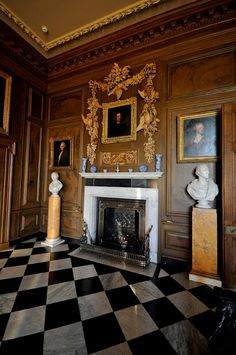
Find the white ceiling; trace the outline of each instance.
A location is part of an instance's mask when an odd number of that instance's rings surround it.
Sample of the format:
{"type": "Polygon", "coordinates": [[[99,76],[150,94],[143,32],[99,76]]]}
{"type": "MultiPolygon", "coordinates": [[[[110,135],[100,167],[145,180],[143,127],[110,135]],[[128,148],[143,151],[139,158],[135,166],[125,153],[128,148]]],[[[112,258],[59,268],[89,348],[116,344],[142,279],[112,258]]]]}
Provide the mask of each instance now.
{"type": "MultiPolygon", "coordinates": [[[[79,45],[103,35],[125,27],[145,18],[153,16],[154,12],[161,3],[168,2],[175,2],[172,0],[97,0],[14,0],[4,0],[0,2],[0,18],[16,31],[46,57],[50,57],[79,45]],[[42,26],[46,26],[49,31],[46,33],[42,31],[42,26]],[[143,17],[144,11],[146,17],[143,17]]],[[[186,3],[186,0],[181,1],[186,3]]]]}

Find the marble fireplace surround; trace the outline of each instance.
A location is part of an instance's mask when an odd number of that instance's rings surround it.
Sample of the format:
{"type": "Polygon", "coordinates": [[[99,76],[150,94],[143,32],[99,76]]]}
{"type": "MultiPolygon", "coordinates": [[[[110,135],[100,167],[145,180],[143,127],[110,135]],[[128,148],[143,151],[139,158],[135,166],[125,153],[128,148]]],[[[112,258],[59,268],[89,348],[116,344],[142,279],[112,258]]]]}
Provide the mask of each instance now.
{"type": "MultiPolygon", "coordinates": [[[[87,223],[89,232],[90,232],[92,240],[95,241],[96,236],[97,220],[97,201],[98,197],[112,198],[125,199],[135,199],[144,200],[146,208],[145,219],[145,231],[148,231],[152,224],[153,227],[150,234],[150,259],[152,263],[158,263],[158,189],[154,188],[127,187],[107,186],[85,186],[84,196],[84,200],[83,219],[87,223]]],[[[91,178],[90,173],[81,173],[81,176],[91,178]]],[[[155,178],[159,178],[160,176],[155,175],[155,178]]],[[[153,175],[148,178],[153,178],[153,175]]],[[[98,176],[96,173],[96,179],[98,176]]]]}

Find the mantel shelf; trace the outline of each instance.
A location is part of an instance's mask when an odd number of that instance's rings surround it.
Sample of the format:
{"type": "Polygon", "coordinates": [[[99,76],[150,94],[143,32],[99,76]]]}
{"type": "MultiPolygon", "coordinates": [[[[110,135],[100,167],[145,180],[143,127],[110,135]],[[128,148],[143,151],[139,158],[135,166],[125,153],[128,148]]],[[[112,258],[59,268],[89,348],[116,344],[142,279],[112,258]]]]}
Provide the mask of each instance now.
{"type": "Polygon", "coordinates": [[[158,179],[162,177],[163,173],[164,172],[105,172],[107,173],[101,172],[91,173],[83,172],[78,173],[84,178],[89,179],[150,179],[158,179]]]}

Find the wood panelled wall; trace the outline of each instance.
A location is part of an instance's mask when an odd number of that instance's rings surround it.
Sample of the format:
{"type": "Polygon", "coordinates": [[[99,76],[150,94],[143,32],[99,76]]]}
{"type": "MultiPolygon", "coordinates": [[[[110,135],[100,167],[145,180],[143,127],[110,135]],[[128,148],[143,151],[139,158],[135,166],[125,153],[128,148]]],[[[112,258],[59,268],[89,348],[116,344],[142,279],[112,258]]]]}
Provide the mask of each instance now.
{"type": "MultiPolygon", "coordinates": [[[[156,135],[156,152],[164,154],[162,168],[164,176],[156,183],[160,193],[159,224],[160,228],[158,236],[160,255],[183,260],[191,260],[191,208],[195,202],[186,194],[186,185],[195,178],[194,171],[197,163],[179,163],[177,157],[178,136],[177,127],[178,116],[184,114],[201,113],[211,110],[219,111],[219,143],[222,147],[221,125],[223,106],[235,102],[236,86],[236,13],[234,1],[218,0],[212,2],[201,0],[185,8],[181,7],[160,16],[158,14],[148,21],[139,24],[110,35],[46,61],[37,56],[27,57],[28,73],[24,78],[26,67],[20,65],[23,56],[17,49],[18,42],[13,47],[17,64],[11,59],[7,65],[7,54],[5,54],[3,66],[15,73],[13,84],[14,89],[11,119],[11,142],[16,144],[16,154],[14,159],[10,240],[39,230],[46,231],[47,220],[48,187],[52,170],[59,172],[63,187],[61,192],[62,202],[61,235],[79,238],[81,234],[83,203],[83,181],[79,175],[82,157],[86,156],[86,148],[89,138],[81,119],[81,114],[87,114],[87,100],[90,95],[88,86],[89,80],[102,81],[109,73],[114,62],[118,63],[120,67],[131,65],[132,74],[138,73],[145,64],[155,62],[157,66],[157,75],[154,80],[154,85],[161,95],[157,105],[160,121],[159,129],[156,135]],[[68,138],[72,141],[72,164],[70,168],[59,168],[52,165],[53,141],[68,138]]],[[[100,172],[104,167],[100,157],[103,152],[137,151],[137,163],[132,166],[137,171],[140,164],[144,163],[143,146],[145,139],[142,132],[138,132],[136,141],[121,143],[101,144],[102,111],[99,110],[99,142],[95,164],[100,172]]],[[[221,181],[222,154],[221,149],[216,162],[207,162],[211,175],[219,185],[220,193],[216,200],[219,224],[219,259],[222,260],[223,252],[221,181]]],[[[141,100],[136,90],[142,88],[141,84],[125,91],[121,99],[136,96],[138,100],[138,119],[141,108],[141,100]]],[[[100,103],[112,101],[117,99],[99,92],[98,97],[100,103]]],[[[150,171],[154,170],[154,162],[148,165],[150,171]]],[[[6,49],[8,41],[6,39],[3,50],[8,53],[6,49]]],[[[114,171],[114,166],[106,167],[109,171],[114,171]]],[[[1,36],[0,43],[4,40],[1,36]]]]}
{"type": "Polygon", "coordinates": [[[47,122],[45,146],[46,148],[46,158],[44,162],[45,180],[42,198],[42,230],[47,231],[47,215],[48,193],[48,186],[51,181],[51,172],[56,170],[59,174],[60,180],[63,184],[63,188],[61,193],[62,199],[61,232],[63,236],[78,237],[81,235],[82,220],[82,183],[79,174],[81,163],[81,158],[83,151],[83,126],[81,116],[83,105],[83,91],[79,88],[76,90],[65,91],[49,96],[47,122]],[[54,166],[54,141],[70,140],[71,163],[70,167],[60,167],[54,166]]]}

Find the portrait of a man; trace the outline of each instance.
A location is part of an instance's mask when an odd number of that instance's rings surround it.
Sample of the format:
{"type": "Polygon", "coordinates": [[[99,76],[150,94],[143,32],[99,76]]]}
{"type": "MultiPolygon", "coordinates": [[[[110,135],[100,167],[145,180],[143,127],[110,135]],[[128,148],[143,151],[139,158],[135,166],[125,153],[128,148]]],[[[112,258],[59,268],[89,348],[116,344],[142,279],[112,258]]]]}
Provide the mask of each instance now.
{"type": "Polygon", "coordinates": [[[179,156],[180,160],[190,160],[213,159],[217,157],[217,116],[216,112],[209,112],[204,114],[203,114],[180,117],[179,128],[179,156]]]}
{"type": "Polygon", "coordinates": [[[118,111],[114,109],[110,109],[109,111],[108,122],[108,138],[113,137],[117,137],[130,135],[131,133],[131,109],[130,104],[126,106],[120,107],[118,111]]]}
{"type": "Polygon", "coordinates": [[[55,141],[54,144],[54,166],[57,167],[66,167],[70,166],[70,140],[64,140],[60,141],[55,141]]]}
{"type": "Polygon", "coordinates": [[[136,97],[130,97],[132,98],[107,103],[103,103],[103,121],[102,140],[101,138],[102,143],[109,143],[126,142],[136,140],[136,128],[137,106],[137,101],[136,97]]]}

